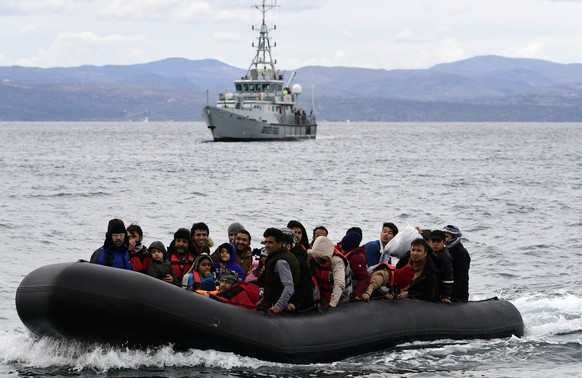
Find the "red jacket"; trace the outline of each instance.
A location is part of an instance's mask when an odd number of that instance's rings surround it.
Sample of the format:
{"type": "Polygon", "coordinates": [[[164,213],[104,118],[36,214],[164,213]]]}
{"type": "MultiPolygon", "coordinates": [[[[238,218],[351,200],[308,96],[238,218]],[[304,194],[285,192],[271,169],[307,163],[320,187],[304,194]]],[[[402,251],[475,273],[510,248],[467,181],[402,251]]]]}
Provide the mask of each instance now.
{"type": "Polygon", "coordinates": [[[256,303],[260,300],[259,287],[253,283],[239,282],[227,291],[210,294],[210,298],[236,306],[252,310],[256,310],[256,303]]]}
{"type": "Polygon", "coordinates": [[[361,298],[363,294],[366,290],[370,283],[370,277],[367,270],[367,264],[365,248],[362,245],[346,253],[345,256],[349,263],[352,273],[352,282],[354,286],[352,293],[352,297],[357,297],[361,298]]]}

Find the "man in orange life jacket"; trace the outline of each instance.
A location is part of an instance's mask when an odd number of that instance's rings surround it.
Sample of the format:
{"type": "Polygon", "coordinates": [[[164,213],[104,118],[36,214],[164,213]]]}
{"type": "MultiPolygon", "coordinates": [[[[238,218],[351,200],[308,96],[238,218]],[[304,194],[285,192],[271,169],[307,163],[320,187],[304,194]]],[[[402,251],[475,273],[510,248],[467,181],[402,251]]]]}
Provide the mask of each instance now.
{"type": "Polygon", "coordinates": [[[287,249],[283,247],[283,232],[276,228],[267,228],[264,233],[264,243],[268,256],[265,262],[265,270],[259,278],[258,283],[264,290],[263,298],[257,304],[257,310],[262,311],[267,311],[274,314],[278,314],[285,310],[290,299],[295,291],[300,274],[299,264],[296,258],[287,249]]]}
{"type": "MultiPolygon", "coordinates": [[[[167,258],[171,264],[178,282],[182,282],[184,276],[190,269],[194,263],[195,257],[190,251],[190,242],[191,238],[189,229],[181,228],[174,233],[174,239],[168,248],[167,258]]],[[[163,278],[164,281],[171,282],[170,278],[163,278]]]]}

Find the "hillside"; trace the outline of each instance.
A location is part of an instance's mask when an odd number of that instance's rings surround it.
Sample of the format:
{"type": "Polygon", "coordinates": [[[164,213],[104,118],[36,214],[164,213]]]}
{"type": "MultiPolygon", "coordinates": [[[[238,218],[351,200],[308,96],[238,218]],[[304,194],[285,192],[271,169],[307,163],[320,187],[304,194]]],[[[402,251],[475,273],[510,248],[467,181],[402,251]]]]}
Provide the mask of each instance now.
{"type": "MultiPolygon", "coordinates": [[[[351,120],[374,121],[582,121],[582,64],[560,64],[541,60],[487,56],[480,56],[452,63],[442,64],[423,70],[386,70],[355,68],[310,66],[299,68],[295,82],[302,84],[304,90],[299,103],[305,108],[311,108],[311,88],[314,88],[316,111],[320,120],[335,121],[351,120]]],[[[113,65],[64,68],[0,67],[0,121],[95,121],[140,120],[147,117],[151,120],[201,121],[200,110],[208,102],[213,103],[219,92],[232,90],[232,81],[244,75],[245,69],[236,68],[211,59],[193,61],[181,58],[169,58],[162,61],[124,66],[113,65]]]]}

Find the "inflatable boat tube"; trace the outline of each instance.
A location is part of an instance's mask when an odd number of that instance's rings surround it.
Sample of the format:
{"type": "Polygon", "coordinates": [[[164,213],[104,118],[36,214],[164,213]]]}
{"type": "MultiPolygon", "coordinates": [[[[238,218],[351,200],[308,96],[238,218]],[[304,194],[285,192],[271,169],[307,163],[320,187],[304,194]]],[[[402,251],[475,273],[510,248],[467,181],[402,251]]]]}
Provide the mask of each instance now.
{"type": "Polygon", "coordinates": [[[249,310],[222,303],[140,273],[97,265],[80,261],[45,266],[35,270],[24,278],[16,291],[16,307],[20,318],[26,327],[36,335],[138,347],[172,344],[176,348],[212,349],[275,362],[298,363],[330,362],[361,354],[388,348],[401,343],[420,340],[498,338],[523,335],[524,325],[519,311],[509,302],[497,299],[448,305],[408,299],[345,303],[327,311],[315,311],[299,314],[288,313],[277,315],[249,310]]]}

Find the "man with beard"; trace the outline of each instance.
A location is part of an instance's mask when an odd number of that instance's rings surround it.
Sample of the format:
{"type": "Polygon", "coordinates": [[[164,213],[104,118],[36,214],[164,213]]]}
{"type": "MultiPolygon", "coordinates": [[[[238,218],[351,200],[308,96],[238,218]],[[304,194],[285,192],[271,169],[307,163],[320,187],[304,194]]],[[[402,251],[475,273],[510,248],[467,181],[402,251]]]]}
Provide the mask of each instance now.
{"type": "MultiPolygon", "coordinates": [[[[168,248],[167,258],[170,262],[177,280],[177,282],[182,282],[183,277],[191,268],[195,260],[195,256],[190,251],[191,236],[189,230],[185,228],[179,228],[174,234],[174,239],[168,248]]],[[[167,282],[172,282],[174,278],[169,275],[161,279],[167,282]]]]}
{"type": "Polygon", "coordinates": [[[122,220],[118,219],[111,219],[108,224],[108,228],[103,246],[96,250],[91,257],[90,262],[102,265],[129,270],[133,270],[130,260],[129,252],[127,247],[128,239],[125,226],[122,220]]]}

